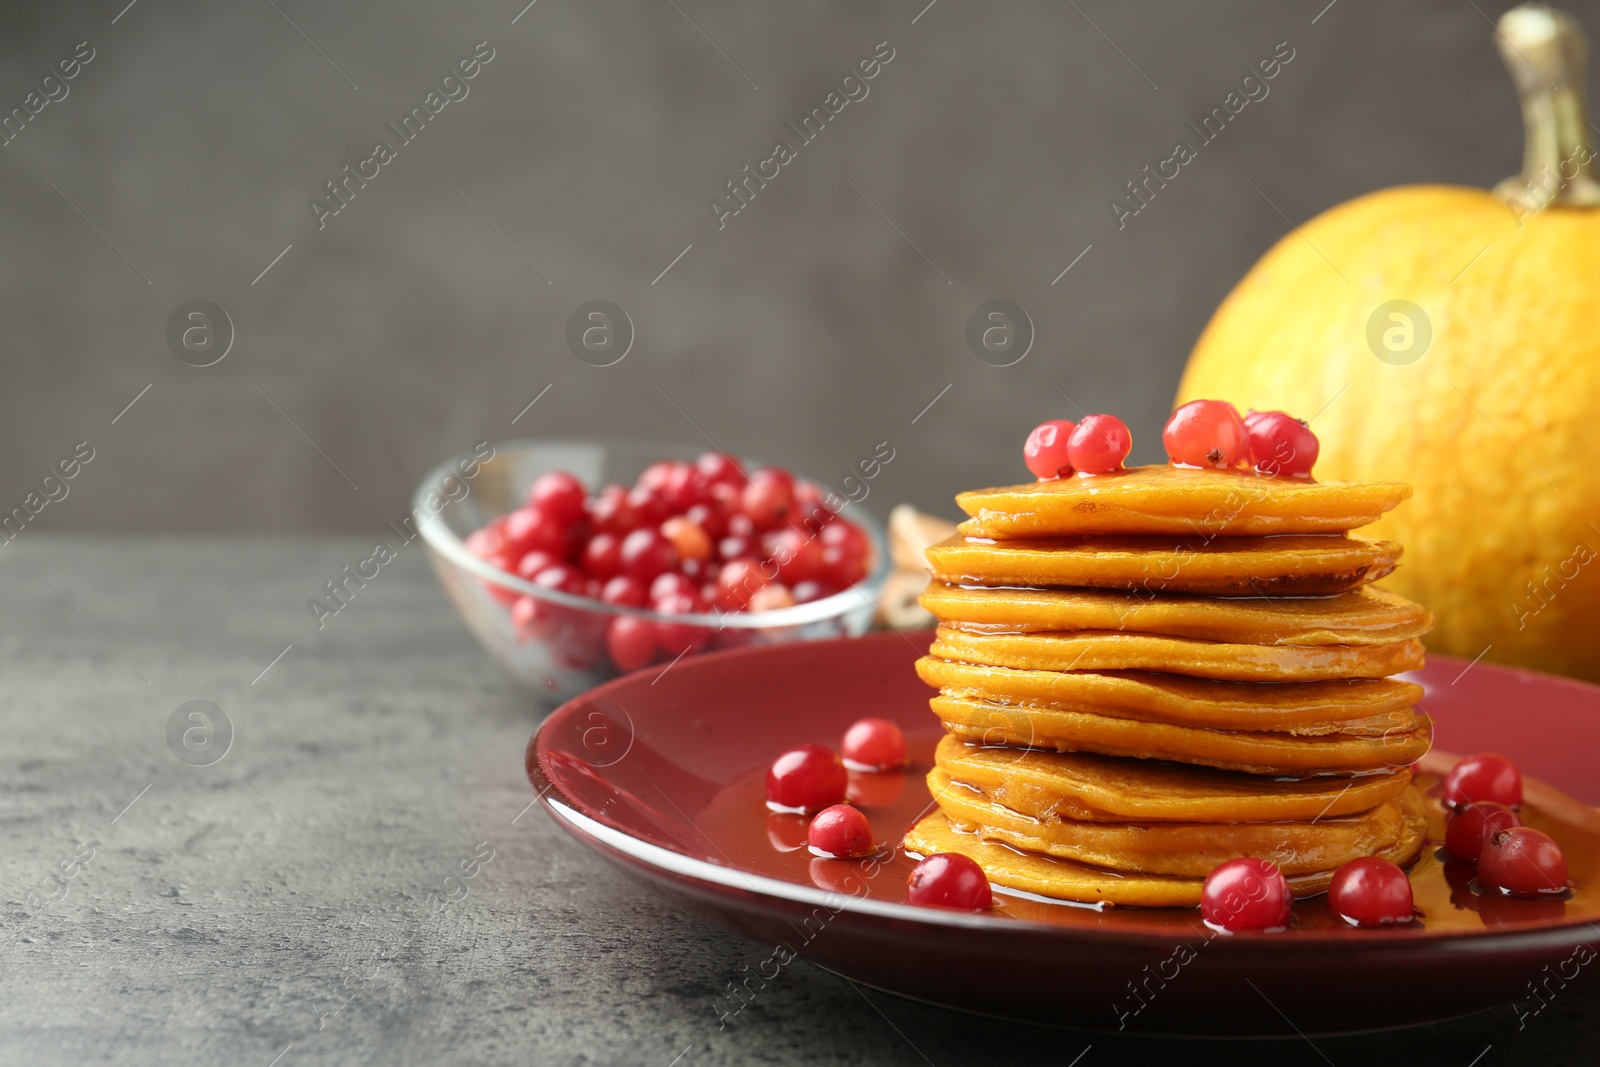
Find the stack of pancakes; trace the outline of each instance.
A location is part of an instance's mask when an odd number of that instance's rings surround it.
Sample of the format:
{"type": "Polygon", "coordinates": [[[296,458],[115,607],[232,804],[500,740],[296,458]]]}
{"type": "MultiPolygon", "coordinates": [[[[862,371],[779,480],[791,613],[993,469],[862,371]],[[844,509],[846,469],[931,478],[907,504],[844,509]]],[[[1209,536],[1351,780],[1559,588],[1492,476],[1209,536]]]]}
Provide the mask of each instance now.
{"type": "Polygon", "coordinates": [[[1349,485],[1233,472],[1147,467],[962,494],[957,500],[970,517],[954,537],[928,549],[934,580],[920,601],[941,622],[929,655],[918,662],[919,676],[940,690],[930,703],[947,729],[928,780],[939,809],[911,828],[904,845],[914,853],[962,852],[981,863],[993,884],[1057,899],[1151,906],[1198,905],[1204,876],[1227,859],[1253,855],[1278,863],[1297,896],[1323,891],[1340,864],[1376,854],[1404,864],[1419,852],[1427,826],[1409,768],[1431,744],[1431,723],[1416,707],[1422,689],[1389,676],[1421,666],[1428,610],[1368,584],[1394,570],[1399,546],[1348,536],[1410,496],[1404,484],[1349,485]]]}

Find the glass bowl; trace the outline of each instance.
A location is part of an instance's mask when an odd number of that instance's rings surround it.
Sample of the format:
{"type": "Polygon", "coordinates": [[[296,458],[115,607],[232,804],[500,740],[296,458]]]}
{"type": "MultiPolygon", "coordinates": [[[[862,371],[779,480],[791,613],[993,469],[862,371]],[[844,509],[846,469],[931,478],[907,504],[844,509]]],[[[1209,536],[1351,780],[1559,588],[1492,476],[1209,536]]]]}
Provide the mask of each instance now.
{"type": "MultiPolygon", "coordinates": [[[[892,570],[882,524],[859,507],[847,506],[843,517],[864,531],[872,547],[869,574],[854,586],[825,598],[773,611],[668,615],[649,610],[619,606],[538,586],[474,556],[463,544],[466,535],[523,504],[529,484],[546,471],[565,470],[581,480],[591,493],[606,483],[632,484],[647,466],[661,460],[692,460],[705,449],[679,444],[627,441],[521,440],[489,445],[446,461],[425,477],[412,498],[412,519],[444,588],[464,622],[489,652],[519,680],[559,702],[620,674],[610,662],[605,645],[606,626],[617,616],[632,615],[672,629],[672,646],[697,651],[861,635],[871,626],[883,584],[892,570]],[[532,623],[517,624],[512,609],[521,598],[531,598],[532,623]]],[[[673,662],[664,655],[643,671],[663,672],[673,662]]],[[[747,470],[761,465],[747,460],[747,470]]]]}

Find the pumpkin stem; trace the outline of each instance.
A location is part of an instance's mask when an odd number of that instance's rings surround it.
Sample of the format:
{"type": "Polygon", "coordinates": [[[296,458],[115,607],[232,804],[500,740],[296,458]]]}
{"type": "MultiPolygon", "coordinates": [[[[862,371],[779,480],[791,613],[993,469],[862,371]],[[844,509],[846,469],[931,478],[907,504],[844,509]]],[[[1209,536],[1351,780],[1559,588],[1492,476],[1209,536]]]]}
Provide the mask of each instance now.
{"type": "Polygon", "coordinates": [[[1499,18],[1496,42],[1520,96],[1526,136],[1523,172],[1500,183],[1494,193],[1509,202],[1521,218],[1554,205],[1584,207],[1600,205],[1600,178],[1593,163],[1600,155],[1595,134],[1587,119],[1584,84],[1587,43],[1579,24],[1568,15],[1542,4],[1524,3],[1499,18]]]}

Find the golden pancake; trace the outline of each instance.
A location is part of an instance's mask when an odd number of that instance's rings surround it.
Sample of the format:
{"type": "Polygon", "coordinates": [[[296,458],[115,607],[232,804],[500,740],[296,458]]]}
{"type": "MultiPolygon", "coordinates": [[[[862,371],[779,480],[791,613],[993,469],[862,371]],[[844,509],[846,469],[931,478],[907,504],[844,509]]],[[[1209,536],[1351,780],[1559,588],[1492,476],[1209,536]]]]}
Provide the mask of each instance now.
{"type": "Polygon", "coordinates": [[[918,602],[940,620],[974,632],[1055,632],[1090,630],[1146,633],[1248,644],[1379,644],[1420,637],[1432,627],[1430,611],[1396,594],[1370,586],[1334,596],[1281,598],[1222,598],[1177,594],[1143,594],[1109,589],[1033,589],[966,587],[933,582],[923,592],[918,602]]]}
{"type": "Polygon", "coordinates": [[[1214,596],[1309,596],[1342,593],[1383,577],[1393,570],[1402,552],[1398,545],[1337,535],[1207,538],[1105,537],[1079,539],[988,541],[955,536],[927,549],[934,578],[947,583],[992,586],[1059,586],[1192,593],[1214,596]]]}
{"type": "Polygon", "coordinates": [[[1161,673],[1023,670],[957,662],[929,656],[916,661],[919,678],[954,695],[976,696],[999,703],[1026,703],[1132,719],[1206,726],[1216,729],[1327,732],[1337,723],[1387,722],[1389,713],[1412,708],[1423,696],[1422,686],[1393,679],[1363,679],[1265,684],[1216,681],[1161,673]]]}
{"type": "Polygon", "coordinates": [[[1190,823],[1136,824],[1074,821],[1057,818],[1041,820],[1015,812],[974,787],[952,779],[936,767],[926,776],[930,790],[952,826],[1016,848],[1122,872],[1205,878],[1217,865],[1236,857],[1253,856],[1274,861],[1287,877],[1333,870],[1351,860],[1375,854],[1397,841],[1402,829],[1401,809],[1394,799],[1366,812],[1311,822],[1190,823]]]}
{"type": "Polygon", "coordinates": [[[1410,767],[1353,777],[1265,778],[1235,774],[1209,768],[1150,760],[1129,760],[1086,753],[986,747],[945,736],[935,751],[936,766],[954,778],[974,785],[1019,814],[1035,818],[1122,823],[1311,821],[1345,816],[1368,810],[1399,795],[1411,781],[1410,767]]]}
{"type": "Polygon", "coordinates": [[[958,527],[964,535],[989,538],[1169,534],[1204,537],[1336,533],[1368,525],[1411,495],[1411,487],[1403,483],[1352,484],[1287,477],[1267,477],[1248,472],[1186,469],[1153,464],[1104,475],[1065,478],[960,493],[955,501],[971,517],[958,527]]]}
{"type": "Polygon", "coordinates": [[[1094,714],[1022,705],[1005,705],[940,693],[929,701],[951,735],[982,744],[1003,744],[1062,751],[1084,751],[1143,759],[1163,759],[1261,775],[1343,774],[1407,766],[1427,752],[1431,742],[1431,723],[1427,716],[1394,711],[1395,724],[1378,737],[1337,734],[1306,737],[1277,733],[1226,731],[1108,717],[1094,714]]]}
{"type": "Polygon", "coordinates": [[[1326,679],[1381,678],[1423,666],[1424,647],[1415,639],[1383,645],[1335,645],[1313,646],[1233,644],[1157,635],[1108,632],[1007,634],[972,634],[940,625],[929,653],[943,659],[1017,669],[1059,671],[1148,670],[1222,680],[1253,682],[1306,681],[1326,679]]]}
{"type": "MultiPolygon", "coordinates": [[[[993,885],[1062,900],[1132,906],[1163,907],[1191,907],[1199,905],[1203,879],[1147,874],[1127,874],[1038,854],[1024,852],[997,842],[987,841],[975,833],[958,833],[940,810],[924,818],[905,837],[903,847],[917,856],[959,852],[977,861],[993,885]]],[[[1426,838],[1427,822],[1421,798],[1413,788],[1399,794],[1403,829],[1394,843],[1375,854],[1403,866],[1415,860],[1426,838]]],[[[1335,872],[1331,871],[1288,877],[1289,887],[1297,898],[1325,892],[1335,872]]]]}

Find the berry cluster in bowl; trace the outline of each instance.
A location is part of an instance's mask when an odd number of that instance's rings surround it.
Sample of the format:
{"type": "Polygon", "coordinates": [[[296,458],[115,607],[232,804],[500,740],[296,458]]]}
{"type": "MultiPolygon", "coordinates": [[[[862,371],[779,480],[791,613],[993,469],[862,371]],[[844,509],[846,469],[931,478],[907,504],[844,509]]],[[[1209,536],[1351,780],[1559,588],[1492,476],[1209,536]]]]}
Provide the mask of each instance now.
{"type": "Polygon", "coordinates": [[[606,675],[671,661],[702,649],[748,644],[764,630],[776,640],[841,633],[833,613],[793,611],[856,590],[840,610],[864,607],[869,618],[874,597],[858,588],[878,567],[876,539],[861,525],[835,513],[843,500],[777,466],[746,470],[741,461],[715,451],[691,460],[664,459],[648,464],[630,486],[614,480],[591,492],[577,475],[559,468],[538,474],[517,506],[475,528],[461,540],[465,550],[499,574],[480,585],[509,615],[510,630],[518,644],[538,646],[557,667],[606,675]],[[824,623],[819,633],[803,633],[806,621],[824,623]]]}

